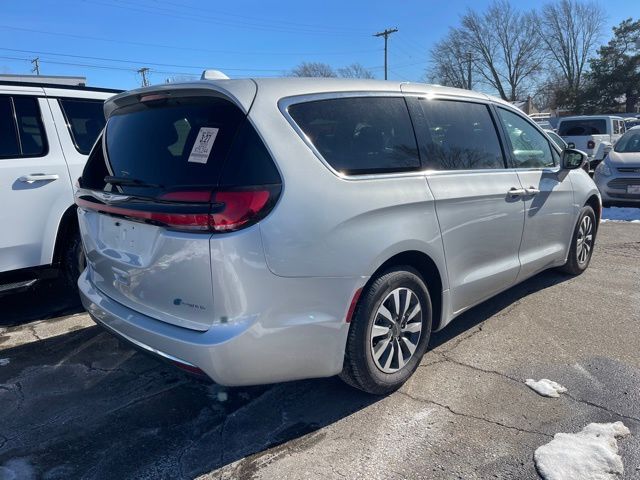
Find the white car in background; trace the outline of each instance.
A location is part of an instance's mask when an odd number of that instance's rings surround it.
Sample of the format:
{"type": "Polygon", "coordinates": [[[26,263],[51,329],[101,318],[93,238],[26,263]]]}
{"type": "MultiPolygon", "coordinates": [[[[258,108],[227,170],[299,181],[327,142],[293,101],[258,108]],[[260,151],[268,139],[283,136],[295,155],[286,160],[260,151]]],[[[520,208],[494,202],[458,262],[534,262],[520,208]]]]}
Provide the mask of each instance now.
{"type": "Polygon", "coordinates": [[[569,148],[576,149],[588,154],[590,166],[590,170],[594,171],[597,166],[616,142],[626,132],[625,121],[623,118],[618,116],[603,115],[601,116],[578,116],[562,118],[558,124],[557,132],[568,144],[569,148]]]}
{"type": "MultiPolygon", "coordinates": [[[[74,193],[74,184],[81,174],[88,155],[105,123],[103,108],[103,101],[120,91],[51,83],[36,83],[36,79],[7,80],[7,76],[0,76],[0,222],[2,230],[0,237],[0,295],[30,287],[41,279],[55,277],[62,271],[73,284],[84,267],[84,259],[79,238],[74,193]]],[[[51,76],[51,81],[61,80],[51,76]]]]}

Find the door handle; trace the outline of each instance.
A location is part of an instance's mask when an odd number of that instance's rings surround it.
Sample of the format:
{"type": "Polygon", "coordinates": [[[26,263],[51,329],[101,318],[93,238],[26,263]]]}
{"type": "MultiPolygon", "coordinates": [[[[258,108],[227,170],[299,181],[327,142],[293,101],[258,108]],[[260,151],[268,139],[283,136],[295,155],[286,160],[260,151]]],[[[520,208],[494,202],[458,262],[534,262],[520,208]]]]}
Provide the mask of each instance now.
{"type": "Polygon", "coordinates": [[[522,188],[517,188],[513,187],[508,191],[508,195],[511,197],[521,197],[526,195],[527,193],[526,189],[522,188]]]}
{"type": "Polygon", "coordinates": [[[59,178],[59,174],[53,174],[35,173],[37,174],[31,174],[22,176],[18,179],[22,182],[31,184],[37,181],[54,181],[59,178]]]}
{"type": "Polygon", "coordinates": [[[530,187],[525,189],[527,195],[535,196],[536,195],[541,192],[540,191],[540,190],[532,186],[530,187]]]}

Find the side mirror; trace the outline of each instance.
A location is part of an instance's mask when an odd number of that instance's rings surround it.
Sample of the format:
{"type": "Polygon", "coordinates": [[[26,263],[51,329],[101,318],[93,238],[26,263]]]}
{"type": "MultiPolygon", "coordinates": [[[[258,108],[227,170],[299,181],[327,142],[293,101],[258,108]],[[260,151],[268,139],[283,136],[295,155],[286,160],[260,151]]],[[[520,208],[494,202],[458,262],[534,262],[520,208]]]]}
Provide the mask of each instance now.
{"type": "Polygon", "coordinates": [[[562,154],[561,164],[561,168],[569,170],[580,168],[587,159],[587,154],[581,151],[573,149],[565,149],[562,154]]]}
{"type": "Polygon", "coordinates": [[[603,154],[606,155],[612,150],[613,146],[610,142],[603,142],[599,145],[601,145],[603,150],[603,154]]]}

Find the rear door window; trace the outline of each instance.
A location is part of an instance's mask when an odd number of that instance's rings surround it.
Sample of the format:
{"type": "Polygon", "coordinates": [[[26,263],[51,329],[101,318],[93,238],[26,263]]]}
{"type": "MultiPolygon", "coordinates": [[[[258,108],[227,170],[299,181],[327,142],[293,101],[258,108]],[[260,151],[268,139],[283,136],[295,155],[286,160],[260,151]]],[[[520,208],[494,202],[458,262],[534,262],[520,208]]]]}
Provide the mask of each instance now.
{"type": "Polygon", "coordinates": [[[496,169],[507,168],[496,128],[487,105],[461,101],[419,99],[410,101],[412,113],[415,117],[417,132],[423,155],[423,161],[425,168],[433,170],[496,169]]]}
{"type": "Polygon", "coordinates": [[[561,121],[558,132],[560,136],[588,136],[592,135],[605,134],[607,133],[606,120],[602,119],[582,119],[580,120],[571,120],[561,121]]]}
{"type": "Polygon", "coordinates": [[[399,172],[417,170],[421,168],[415,136],[405,101],[402,97],[355,97],[313,101],[295,104],[288,107],[289,114],[325,160],[336,170],[342,173],[354,175],[399,172]]]}
{"type": "Polygon", "coordinates": [[[35,157],[47,155],[48,147],[37,98],[24,96],[1,96],[0,101],[0,157],[4,158],[35,157]]]}
{"type": "Polygon", "coordinates": [[[79,153],[87,155],[90,151],[99,134],[105,126],[105,119],[103,109],[103,102],[99,100],[58,99],[66,120],[75,146],[79,153]]]}
{"type": "Polygon", "coordinates": [[[12,102],[11,97],[4,97],[0,96],[0,158],[16,157],[20,156],[20,150],[14,118],[12,102]]]}

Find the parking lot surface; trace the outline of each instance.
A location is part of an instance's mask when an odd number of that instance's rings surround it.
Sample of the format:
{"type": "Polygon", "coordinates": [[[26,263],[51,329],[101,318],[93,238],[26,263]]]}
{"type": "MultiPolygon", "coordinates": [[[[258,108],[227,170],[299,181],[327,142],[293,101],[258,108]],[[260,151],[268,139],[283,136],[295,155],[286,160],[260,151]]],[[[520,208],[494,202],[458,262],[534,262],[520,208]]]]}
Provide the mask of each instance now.
{"type": "Polygon", "coordinates": [[[539,275],[469,311],[433,337],[432,344],[415,376],[399,391],[384,398],[370,397],[332,378],[248,388],[229,389],[189,378],[174,368],[135,351],[95,326],[78,306],[76,296],[49,284],[30,292],[0,299],[0,479],[135,478],[406,478],[537,479],[532,452],[558,432],[577,432],[590,422],[623,421],[633,435],[619,441],[626,478],[640,478],[640,224],[607,223],[602,225],[592,264],[585,274],[575,278],[551,271],[539,275]],[[567,387],[568,392],[555,399],[541,397],[524,385],[526,378],[549,378],[567,387]]]}

